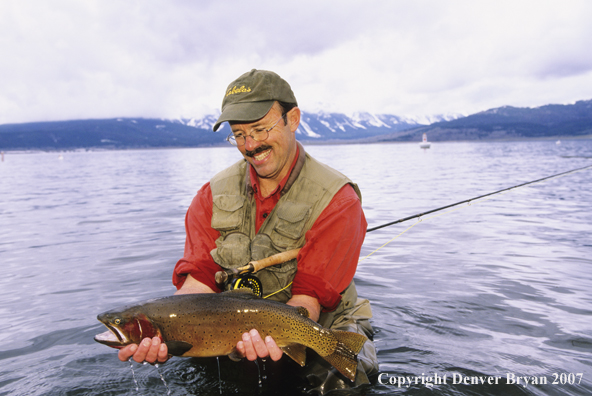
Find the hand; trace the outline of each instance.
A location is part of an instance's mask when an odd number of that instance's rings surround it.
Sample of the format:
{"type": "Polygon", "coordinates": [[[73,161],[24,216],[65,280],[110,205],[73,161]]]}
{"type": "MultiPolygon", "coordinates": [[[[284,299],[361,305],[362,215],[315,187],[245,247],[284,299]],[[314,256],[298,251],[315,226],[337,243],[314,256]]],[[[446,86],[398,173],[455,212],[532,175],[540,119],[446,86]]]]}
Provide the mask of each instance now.
{"type": "MultiPolygon", "coordinates": [[[[118,357],[121,361],[128,361],[133,355],[133,360],[139,363],[145,362],[154,363],[164,363],[169,359],[167,345],[162,343],[159,337],[155,337],[151,339],[146,337],[140,344],[131,344],[119,350],[118,357]]],[[[213,290],[204,284],[196,280],[190,275],[188,275],[183,285],[175,294],[209,293],[213,293],[213,290]]]]}
{"type": "Polygon", "coordinates": [[[163,363],[167,361],[169,357],[168,354],[168,349],[165,343],[161,343],[160,337],[154,337],[153,339],[145,338],[139,345],[133,344],[127,346],[119,350],[118,357],[121,361],[128,361],[133,355],[133,360],[139,363],[141,363],[145,361],[151,363],[163,363]]]}
{"type": "Polygon", "coordinates": [[[237,352],[252,362],[258,358],[265,358],[270,357],[273,361],[277,361],[282,357],[283,353],[281,349],[277,345],[271,336],[267,336],[264,342],[256,329],[252,329],[251,331],[242,335],[242,341],[237,342],[237,352]]]}
{"type": "Polygon", "coordinates": [[[210,293],[214,293],[214,291],[208,286],[199,281],[198,281],[189,274],[188,274],[183,284],[174,294],[178,295],[181,294],[189,294],[210,293]]]}
{"type": "MultiPolygon", "coordinates": [[[[242,335],[242,341],[238,341],[236,348],[238,353],[252,362],[258,358],[265,358],[269,356],[272,360],[277,361],[282,357],[283,353],[271,336],[267,336],[263,341],[257,330],[253,329],[251,331],[242,335]]],[[[301,306],[306,308],[309,312],[310,318],[315,321],[318,321],[321,309],[317,299],[306,295],[294,295],[286,304],[297,307],[301,306]]]]}

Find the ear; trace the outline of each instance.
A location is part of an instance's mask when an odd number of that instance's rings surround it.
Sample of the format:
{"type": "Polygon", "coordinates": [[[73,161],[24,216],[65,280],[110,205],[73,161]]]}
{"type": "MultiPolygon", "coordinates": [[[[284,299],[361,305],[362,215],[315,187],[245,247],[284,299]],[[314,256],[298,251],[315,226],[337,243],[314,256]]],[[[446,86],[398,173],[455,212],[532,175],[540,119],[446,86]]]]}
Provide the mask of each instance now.
{"type": "Polygon", "coordinates": [[[297,107],[293,107],[287,114],[288,122],[290,129],[292,133],[295,133],[298,127],[300,122],[301,114],[300,109],[297,107]]]}

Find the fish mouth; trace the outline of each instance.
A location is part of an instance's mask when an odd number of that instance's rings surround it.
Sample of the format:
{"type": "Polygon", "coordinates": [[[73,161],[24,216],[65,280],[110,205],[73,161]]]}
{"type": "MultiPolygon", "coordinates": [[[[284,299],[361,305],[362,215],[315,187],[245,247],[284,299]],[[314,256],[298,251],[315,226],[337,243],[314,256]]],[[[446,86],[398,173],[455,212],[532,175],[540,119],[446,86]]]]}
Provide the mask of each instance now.
{"type": "Polygon", "coordinates": [[[113,347],[122,347],[128,344],[129,342],[127,338],[118,328],[109,325],[104,323],[108,330],[102,333],[98,334],[94,337],[94,340],[100,343],[113,347]]]}

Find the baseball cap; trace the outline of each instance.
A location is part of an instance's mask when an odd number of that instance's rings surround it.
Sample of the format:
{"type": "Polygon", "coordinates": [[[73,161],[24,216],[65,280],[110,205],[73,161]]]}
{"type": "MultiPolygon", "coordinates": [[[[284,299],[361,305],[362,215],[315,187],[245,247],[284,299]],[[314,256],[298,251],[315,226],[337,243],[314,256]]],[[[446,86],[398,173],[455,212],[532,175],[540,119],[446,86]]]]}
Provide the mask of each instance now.
{"type": "Polygon", "coordinates": [[[250,122],[258,120],[265,116],[276,101],[298,104],[289,84],[277,74],[270,71],[253,69],[242,75],[232,82],[227,89],[222,104],[222,113],[213,128],[216,132],[221,124],[226,121],[243,122],[250,122]]]}

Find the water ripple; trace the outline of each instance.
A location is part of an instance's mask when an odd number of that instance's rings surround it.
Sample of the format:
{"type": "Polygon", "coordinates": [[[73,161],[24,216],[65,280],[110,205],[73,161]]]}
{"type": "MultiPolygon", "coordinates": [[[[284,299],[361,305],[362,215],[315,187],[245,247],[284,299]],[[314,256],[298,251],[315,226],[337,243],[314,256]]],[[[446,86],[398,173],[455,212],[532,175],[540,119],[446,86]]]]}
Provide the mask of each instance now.
{"type": "MultiPolygon", "coordinates": [[[[449,384],[430,387],[420,383],[402,387],[376,381],[361,393],[369,395],[592,395],[592,276],[590,171],[583,171],[481,200],[439,216],[427,216],[406,232],[415,220],[367,234],[361,257],[380,249],[360,263],[356,277],[359,295],[372,301],[375,338],[383,377],[402,376],[448,375],[449,384]],[[521,386],[506,381],[496,386],[451,384],[454,374],[469,377],[504,376],[508,374],[552,377],[553,373],[585,373],[582,384],[521,386]]],[[[196,191],[218,171],[235,162],[239,156],[233,148],[65,153],[61,162],[54,153],[10,154],[0,166],[2,185],[0,247],[2,262],[0,321],[0,395],[137,395],[129,364],[118,362],[115,352],[93,341],[93,336],[104,329],[95,316],[108,308],[173,293],[171,271],[184,249],[184,214],[196,191]]],[[[310,154],[348,175],[362,189],[364,210],[370,227],[511,186],[591,164],[592,141],[563,142],[559,148],[552,142],[437,143],[428,151],[419,151],[416,144],[383,145],[308,146],[310,154]]],[[[215,359],[173,359],[160,368],[173,395],[219,395],[221,386],[225,394],[305,394],[309,387],[293,378],[299,367],[289,360],[267,365],[269,381],[258,387],[259,368],[222,359],[220,374],[215,359]]],[[[159,395],[166,391],[154,367],[135,366],[141,395],[159,395]]]]}

